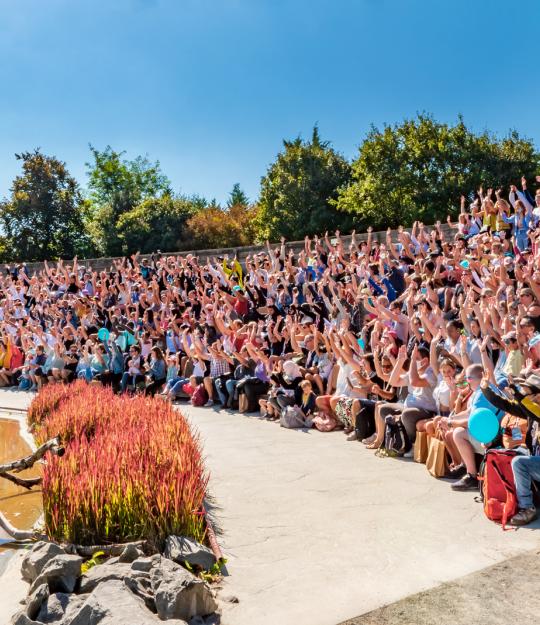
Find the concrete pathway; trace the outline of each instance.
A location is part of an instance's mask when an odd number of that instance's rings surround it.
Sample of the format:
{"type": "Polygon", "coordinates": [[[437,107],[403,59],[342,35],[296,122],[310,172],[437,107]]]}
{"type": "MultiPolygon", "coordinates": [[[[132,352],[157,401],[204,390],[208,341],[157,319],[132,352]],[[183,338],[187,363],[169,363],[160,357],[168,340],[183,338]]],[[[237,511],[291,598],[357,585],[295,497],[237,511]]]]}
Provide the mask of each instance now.
{"type": "Polygon", "coordinates": [[[447,482],[432,478],[423,466],[410,461],[377,457],[357,442],[347,442],[342,432],[327,434],[289,430],[257,418],[208,409],[181,407],[201,434],[211,474],[211,491],[220,509],[216,512],[224,532],[220,541],[228,559],[225,593],[237,596],[241,603],[228,605],[223,618],[224,625],[333,625],[426,589],[460,577],[537,547],[540,543],[539,524],[516,531],[505,531],[485,519],[481,505],[474,502],[474,493],[453,493],[447,482]]]}
{"type": "MultiPolygon", "coordinates": [[[[274,423],[235,413],[179,406],[200,433],[211,476],[210,487],[218,509],[214,510],[223,533],[219,540],[228,560],[224,594],[237,596],[240,603],[227,605],[222,621],[224,625],[333,625],[539,547],[540,542],[539,523],[516,531],[503,532],[500,527],[486,520],[472,493],[453,493],[447,482],[431,478],[423,465],[404,460],[380,459],[358,443],[347,442],[341,432],[327,434],[282,429],[274,423]]],[[[25,408],[31,398],[28,394],[0,391],[0,407],[25,408]]],[[[7,598],[3,576],[0,585],[0,606],[7,598]]],[[[9,579],[16,577],[16,566],[9,566],[9,579]]],[[[13,588],[9,598],[15,600],[13,588]]]]}

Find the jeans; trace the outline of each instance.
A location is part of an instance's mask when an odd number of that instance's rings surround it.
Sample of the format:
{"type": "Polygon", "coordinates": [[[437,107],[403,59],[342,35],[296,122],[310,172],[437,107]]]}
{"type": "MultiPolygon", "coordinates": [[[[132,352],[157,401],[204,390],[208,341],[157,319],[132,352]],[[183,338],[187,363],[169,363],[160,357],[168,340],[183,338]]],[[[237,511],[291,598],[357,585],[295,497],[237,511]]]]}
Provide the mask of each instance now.
{"type": "Polygon", "coordinates": [[[144,375],[139,375],[131,376],[128,372],[124,372],[121,379],[120,386],[120,390],[123,394],[129,385],[135,386],[138,382],[146,380],[144,375]]]}
{"type": "Polygon", "coordinates": [[[227,406],[228,396],[228,392],[226,386],[226,384],[231,378],[230,374],[226,375],[219,376],[213,379],[213,385],[217,393],[219,400],[223,406],[227,406]]]}
{"type": "Polygon", "coordinates": [[[175,397],[182,392],[182,388],[185,384],[189,383],[189,378],[178,377],[174,377],[167,382],[165,389],[166,391],[170,391],[173,396],[175,397]]]}
{"type": "Polygon", "coordinates": [[[531,486],[532,480],[540,480],[540,456],[531,456],[519,455],[512,459],[512,465],[519,509],[534,508],[531,486]]]}
{"type": "Polygon", "coordinates": [[[228,396],[228,405],[231,406],[234,399],[237,399],[236,394],[236,387],[238,383],[238,379],[230,379],[225,382],[225,385],[228,396]]]}
{"type": "Polygon", "coordinates": [[[528,230],[516,230],[515,233],[516,245],[521,252],[528,247],[528,230]]]}

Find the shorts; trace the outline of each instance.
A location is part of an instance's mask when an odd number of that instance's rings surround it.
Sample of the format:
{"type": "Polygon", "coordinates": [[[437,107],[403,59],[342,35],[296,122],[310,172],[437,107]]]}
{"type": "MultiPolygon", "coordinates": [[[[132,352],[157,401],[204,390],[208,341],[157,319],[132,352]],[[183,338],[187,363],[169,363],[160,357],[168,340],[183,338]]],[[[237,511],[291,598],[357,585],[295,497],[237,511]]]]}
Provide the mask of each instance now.
{"type": "Polygon", "coordinates": [[[471,444],[476,454],[484,455],[486,450],[484,446],[476,439],[472,436],[468,430],[467,431],[467,438],[471,444]]]}

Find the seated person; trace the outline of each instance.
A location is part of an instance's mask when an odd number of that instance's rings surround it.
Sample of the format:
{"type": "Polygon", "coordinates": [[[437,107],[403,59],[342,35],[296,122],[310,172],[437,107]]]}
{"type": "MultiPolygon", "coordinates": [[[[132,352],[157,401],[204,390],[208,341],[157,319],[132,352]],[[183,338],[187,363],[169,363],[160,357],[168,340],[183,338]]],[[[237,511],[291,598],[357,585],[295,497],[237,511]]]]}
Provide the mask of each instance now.
{"type": "MultiPolygon", "coordinates": [[[[517,387],[513,387],[514,393],[514,399],[506,399],[492,390],[486,381],[482,381],[481,389],[486,398],[496,407],[508,413],[529,420],[529,430],[534,438],[531,442],[531,446],[537,447],[539,442],[540,406],[540,376],[534,374],[529,376],[517,387]]],[[[516,489],[519,511],[510,519],[509,524],[515,526],[520,526],[528,524],[537,518],[537,512],[533,502],[533,497],[531,485],[533,480],[540,480],[540,456],[530,456],[527,451],[516,456],[512,461],[512,468],[516,489]]]]}

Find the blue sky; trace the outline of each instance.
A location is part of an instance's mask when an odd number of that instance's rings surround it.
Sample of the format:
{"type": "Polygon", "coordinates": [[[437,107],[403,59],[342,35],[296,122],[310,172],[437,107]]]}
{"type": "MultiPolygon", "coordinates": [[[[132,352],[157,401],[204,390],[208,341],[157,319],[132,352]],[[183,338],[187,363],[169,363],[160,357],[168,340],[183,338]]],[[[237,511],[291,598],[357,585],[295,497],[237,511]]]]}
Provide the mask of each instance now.
{"type": "Polygon", "coordinates": [[[502,135],[513,127],[540,144],[540,57],[537,31],[540,21],[540,1],[524,0],[517,5],[503,0],[229,0],[0,0],[0,198],[6,195],[18,167],[13,153],[37,147],[66,161],[70,170],[84,186],[89,143],[100,149],[108,144],[132,157],[142,153],[159,160],[176,191],[225,200],[234,183],[238,181],[253,200],[257,195],[261,176],[281,148],[282,139],[308,135],[317,121],[322,135],[349,158],[354,156],[371,123],[382,126],[426,110],[442,121],[454,121],[460,112],[475,130],[490,129],[502,135]]]}

